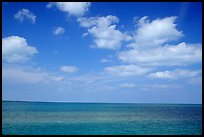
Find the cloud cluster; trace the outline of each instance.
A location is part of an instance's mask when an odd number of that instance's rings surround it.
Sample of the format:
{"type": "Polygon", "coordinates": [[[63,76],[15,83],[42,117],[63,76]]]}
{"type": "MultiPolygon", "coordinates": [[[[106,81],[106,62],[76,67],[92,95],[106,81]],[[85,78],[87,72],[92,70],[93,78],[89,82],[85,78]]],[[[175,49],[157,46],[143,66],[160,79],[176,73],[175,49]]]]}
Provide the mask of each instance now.
{"type": "MultiPolygon", "coordinates": [[[[176,28],[176,24],[175,22],[177,17],[173,16],[171,17],[167,17],[160,19],[158,18],[152,21],[148,20],[148,16],[145,16],[141,18],[135,23],[137,28],[133,37],[130,43],[126,45],[127,50],[120,51],[116,54],[118,59],[124,63],[131,65],[116,66],[105,68],[105,70],[112,74],[117,75],[129,76],[137,74],[137,73],[142,74],[147,74],[145,73],[140,73],[140,69],[143,70],[147,70],[147,67],[152,68],[150,67],[155,67],[159,68],[165,66],[184,66],[202,62],[202,44],[188,44],[184,42],[173,45],[167,43],[175,41],[182,37],[184,34],[176,28]],[[130,72],[129,68],[133,68],[130,72]],[[136,65],[138,67],[132,67],[136,65]]],[[[81,26],[90,26],[94,24],[94,21],[90,21],[85,23],[81,26]]],[[[152,78],[155,74],[151,74],[152,78]]]]}
{"type": "Polygon", "coordinates": [[[30,11],[27,9],[23,9],[21,10],[17,12],[19,13],[17,13],[13,16],[21,22],[23,22],[25,19],[30,20],[33,22],[31,23],[35,23],[36,17],[36,15],[35,15],[30,11]]]}
{"type": "Polygon", "coordinates": [[[47,6],[47,8],[51,8],[56,6],[59,10],[64,12],[68,14],[69,15],[75,16],[79,17],[84,15],[86,11],[87,12],[88,11],[91,4],[90,2],[50,2],[47,6]]]}
{"type": "MultiPolygon", "coordinates": [[[[47,8],[51,8],[55,7],[59,10],[66,13],[71,16],[75,16],[79,25],[87,30],[82,36],[83,37],[89,35],[93,37],[93,41],[92,48],[115,50],[121,49],[121,45],[126,44],[122,50],[117,52],[117,57],[121,62],[127,65],[122,65],[105,67],[102,76],[94,75],[95,76],[64,77],[41,72],[26,71],[21,69],[13,69],[4,70],[4,77],[10,78],[16,80],[20,77],[28,82],[33,83],[44,81],[54,81],[58,82],[60,81],[82,83],[90,85],[99,81],[105,85],[104,83],[124,79],[128,77],[145,75],[149,78],[154,79],[169,79],[173,80],[183,78],[192,78],[196,79],[202,72],[198,70],[178,69],[171,71],[159,71],[161,67],[166,66],[164,67],[174,66],[189,65],[202,62],[202,44],[188,44],[184,42],[176,44],[169,44],[169,42],[174,42],[183,37],[184,35],[182,31],[177,29],[176,21],[177,17],[173,16],[172,17],[158,18],[150,21],[146,15],[136,21],[135,30],[131,36],[124,33],[117,28],[119,22],[119,18],[113,15],[90,17],[83,17],[90,7],[90,2],[50,2],[47,6],[47,8]],[[156,67],[158,72],[152,72],[156,67]],[[112,78],[103,78],[106,76],[112,78]],[[118,76],[121,78],[114,77],[112,76],[118,76]],[[30,80],[26,80],[32,77],[30,80]]],[[[9,63],[18,62],[24,62],[30,59],[33,55],[37,53],[37,49],[34,47],[28,46],[26,39],[18,36],[10,36],[12,37],[2,38],[2,49],[3,59],[9,63]]],[[[36,17],[33,13],[26,9],[21,9],[14,17],[20,21],[24,21],[26,19],[30,20],[35,24],[36,17]]],[[[72,66],[60,66],[59,71],[66,73],[73,73],[78,72],[79,68],[72,66]]],[[[169,88],[169,85],[150,84],[145,86],[147,87],[143,89],[164,89],[169,88]]],[[[119,87],[126,88],[131,88],[135,87],[135,84],[131,83],[126,82],[118,85],[119,87]]],[[[59,35],[64,33],[65,29],[61,27],[57,27],[53,32],[54,35],[59,35]]],[[[113,62],[110,58],[103,58],[100,62],[113,62]]]]}
{"type": "Polygon", "coordinates": [[[124,34],[120,31],[116,29],[116,23],[120,22],[119,21],[119,20],[116,16],[108,15],[109,16],[102,17],[98,17],[82,18],[78,18],[78,22],[79,22],[81,27],[89,28],[88,29],[88,33],[92,35],[94,39],[93,42],[95,43],[90,47],[105,49],[117,50],[120,49],[121,45],[122,42],[125,41],[129,40],[132,38],[129,36],[124,34]]]}
{"type": "Polygon", "coordinates": [[[57,27],[54,31],[54,33],[53,31],[54,35],[59,35],[64,33],[65,31],[65,29],[61,27],[57,27]]]}
{"type": "Polygon", "coordinates": [[[177,45],[166,45],[154,48],[146,49],[139,49],[135,48],[130,50],[120,52],[117,54],[118,58],[119,59],[124,62],[131,63],[139,63],[143,65],[153,65],[160,66],[165,65],[169,66],[176,65],[187,65],[195,63],[198,63],[202,61],[202,49],[200,44],[187,44],[184,42],[181,43],[177,45]]]}
{"type": "Polygon", "coordinates": [[[10,63],[19,62],[25,62],[31,58],[34,54],[38,53],[37,49],[34,47],[28,45],[26,39],[22,37],[16,36],[9,36],[11,37],[2,38],[2,52],[3,60],[4,60],[10,63]]]}

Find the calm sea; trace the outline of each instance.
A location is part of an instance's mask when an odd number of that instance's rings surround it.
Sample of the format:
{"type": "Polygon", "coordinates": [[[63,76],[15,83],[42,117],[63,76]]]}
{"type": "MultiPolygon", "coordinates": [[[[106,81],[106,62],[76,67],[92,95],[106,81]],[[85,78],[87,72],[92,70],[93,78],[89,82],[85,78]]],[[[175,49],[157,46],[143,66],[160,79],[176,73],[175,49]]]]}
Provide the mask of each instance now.
{"type": "Polygon", "coordinates": [[[161,104],[126,104],[104,103],[53,103],[31,102],[12,102],[2,101],[2,130],[3,134],[48,134],[85,135],[89,134],[90,135],[108,135],[112,134],[119,135],[131,134],[138,135],[156,135],[160,134],[165,135],[175,135],[180,134],[184,135],[191,134],[198,135],[202,133],[202,105],[195,105],[161,104]]]}

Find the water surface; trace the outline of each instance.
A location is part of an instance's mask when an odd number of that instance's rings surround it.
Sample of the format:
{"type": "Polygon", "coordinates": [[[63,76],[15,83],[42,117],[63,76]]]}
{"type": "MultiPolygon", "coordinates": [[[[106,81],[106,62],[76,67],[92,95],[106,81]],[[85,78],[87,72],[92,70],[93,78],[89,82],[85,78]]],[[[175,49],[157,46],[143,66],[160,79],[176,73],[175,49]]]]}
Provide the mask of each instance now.
{"type": "Polygon", "coordinates": [[[67,135],[108,135],[112,134],[119,135],[124,135],[126,134],[133,135],[200,135],[202,132],[202,105],[198,105],[170,104],[138,104],[94,103],[60,103],[26,102],[22,102],[2,101],[2,130],[3,134],[13,134],[17,135],[22,134],[45,134],[54,135],[58,134],[67,135]]]}

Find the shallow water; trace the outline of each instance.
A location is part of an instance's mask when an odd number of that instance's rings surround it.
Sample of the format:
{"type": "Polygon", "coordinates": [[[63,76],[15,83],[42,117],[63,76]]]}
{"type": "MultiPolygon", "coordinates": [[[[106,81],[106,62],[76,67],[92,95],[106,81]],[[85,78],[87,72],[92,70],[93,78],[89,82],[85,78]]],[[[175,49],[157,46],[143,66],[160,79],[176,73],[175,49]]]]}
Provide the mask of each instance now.
{"type": "Polygon", "coordinates": [[[102,134],[107,135],[111,134],[122,135],[127,134],[144,135],[175,135],[179,134],[184,135],[200,135],[202,132],[202,105],[162,104],[131,104],[99,103],[54,103],[32,102],[16,102],[2,101],[2,130],[3,134],[54,134],[85,135],[89,134],[100,135],[102,134]]]}

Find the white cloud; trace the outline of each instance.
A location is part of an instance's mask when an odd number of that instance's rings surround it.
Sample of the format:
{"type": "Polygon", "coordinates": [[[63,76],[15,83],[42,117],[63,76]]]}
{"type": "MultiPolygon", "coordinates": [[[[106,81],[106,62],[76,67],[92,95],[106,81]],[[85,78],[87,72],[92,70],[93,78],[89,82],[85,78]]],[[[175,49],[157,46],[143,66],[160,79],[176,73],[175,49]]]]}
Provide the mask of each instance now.
{"type": "Polygon", "coordinates": [[[187,44],[183,42],[177,45],[170,45],[168,44],[164,45],[164,44],[171,41],[179,40],[177,39],[183,36],[183,35],[182,31],[178,31],[176,28],[176,24],[174,23],[176,19],[176,17],[168,17],[161,19],[156,19],[151,22],[147,19],[149,17],[145,16],[138,20],[137,25],[136,35],[134,37],[134,42],[128,44],[127,47],[132,49],[130,49],[125,51],[118,52],[117,55],[118,59],[126,63],[137,64],[151,66],[165,66],[184,65],[188,65],[202,62],[202,48],[201,44],[187,44]]]}
{"type": "Polygon", "coordinates": [[[99,48],[110,49],[115,50],[119,49],[121,46],[122,41],[126,41],[131,39],[131,37],[124,34],[120,31],[116,29],[116,25],[115,24],[119,22],[119,20],[116,16],[108,15],[110,16],[102,17],[98,17],[82,18],[78,18],[78,21],[82,27],[88,28],[88,33],[92,35],[94,38],[93,42],[95,43],[90,47],[99,48]]]}
{"type": "Polygon", "coordinates": [[[133,64],[129,65],[122,65],[118,66],[106,67],[105,70],[106,72],[112,75],[119,76],[130,76],[141,75],[145,74],[151,70],[150,68],[146,68],[135,65],[131,65],[133,64]]]}
{"type": "Polygon", "coordinates": [[[10,63],[17,62],[24,62],[30,59],[33,55],[37,53],[37,49],[34,47],[28,46],[26,39],[22,37],[16,36],[11,36],[2,39],[2,55],[4,60],[10,63]]]}
{"type": "Polygon", "coordinates": [[[123,61],[125,62],[132,63],[138,63],[146,65],[158,65],[156,66],[163,65],[170,65],[168,66],[175,65],[184,65],[196,63],[200,63],[202,60],[202,51],[201,47],[203,47],[199,44],[187,44],[183,42],[177,45],[169,45],[161,46],[156,48],[146,49],[138,49],[136,48],[118,53],[118,58],[123,61]]]}
{"type": "Polygon", "coordinates": [[[127,88],[131,88],[135,87],[135,84],[131,83],[123,83],[118,85],[120,86],[118,87],[127,88]]]}
{"type": "Polygon", "coordinates": [[[95,26],[107,28],[105,27],[112,25],[114,23],[118,23],[119,21],[119,19],[115,16],[109,15],[105,17],[98,17],[82,18],[78,18],[77,20],[80,24],[80,26],[87,28],[93,27],[95,26]]]}
{"type": "Polygon", "coordinates": [[[77,16],[77,17],[82,16],[88,11],[91,4],[90,2],[50,2],[47,6],[47,8],[51,8],[55,6],[61,11],[65,12],[70,15],[77,16]]]}
{"type": "Polygon", "coordinates": [[[31,20],[33,24],[34,22],[35,24],[36,16],[37,15],[35,15],[30,11],[27,9],[23,9],[19,11],[17,11],[19,12],[15,14],[14,17],[20,21],[22,22],[26,19],[31,20]]]}
{"type": "Polygon", "coordinates": [[[82,37],[86,37],[88,35],[87,31],[86,33],[83,33],[82,37]]]}
{"type": "Polygon", "coordinates": [[[163,79],[178,79],[182,78],[195,77],[201,74],[201,71],[199,70],[193,70],[181,69],[177,69],[173,71],[164,71],[152,73],[150,73],[148,77],[150,78],[163,79]]]}
{"type": "Polygon", "coordinates": [[[112,60],[104,58],[100,60],[102,61],[101,62],[105,63],[112,62],[112,60]]]}
{"type": "Polygon", "coordinates": [[[158,46],[170,41],[176,40],[179,38],[183,36],[182,31],[178,31],[176,28],[176,24],[174,23],[177,17],[168,17],[161,19],[156,19],[151,22],[149,21],[147,16],[145,16],[140,19],[139,20],[137,24],[138,27],[136,31],[135,41],[135,45],[140,46],[146,46],[151,47],[158,46]]]}
{"type": "Polygon", "coordinates": [[[80,69],[74,66],[62,66],[61,65],[60,70],[67,73],[73,73],[79,70],[80,69]]]}
{"type": "Polygon", "coordinates": [[[54,35],[59,35],[64,33],[65,31],[65,29],[61,27],[57,27],[54,31],[54,33],[53,31],[54,35]]]}

